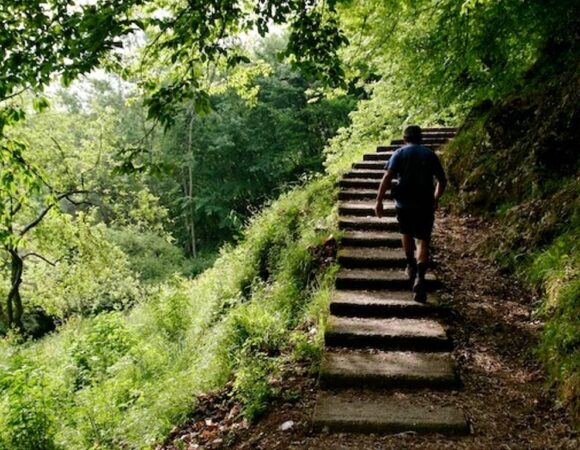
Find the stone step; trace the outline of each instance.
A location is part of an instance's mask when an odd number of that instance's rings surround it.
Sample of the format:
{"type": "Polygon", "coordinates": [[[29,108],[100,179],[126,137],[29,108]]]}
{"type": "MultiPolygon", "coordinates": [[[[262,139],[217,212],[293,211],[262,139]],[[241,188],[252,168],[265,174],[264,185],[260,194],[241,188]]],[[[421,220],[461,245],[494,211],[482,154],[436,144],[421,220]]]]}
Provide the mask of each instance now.
{"type": "Polygon", "coordinates": [[[457,134],[458,128],[459,127],[429,127],[425,128],[422,128],[422,130],[423,134],[428,133],[449,133],[453,135],[457,134]]]}
{"type": "Polygon", "coordinates": [[[357,318],[334,316],[329,316],[325,336],[325,344],[330,347],[369,348],[388,350],[419,351],[447,351],[451,349],[451,343],[443,326],[433,319],[398,318],[357,318]]]}
{"type": "Polygon", "coordinates": [[[424,133],[423,136],[423,141],[427,141],[433,140],[444,139],[448,141],[454,138],[455,134],[453,133],[424,133]]]}
{"type": "Polygon", "coordinates": [[[395,217],[384,217],[380,218],[376,217],[344,216],[339,216],[339,229],[344,230],[364,230],[387,231],[396,231],[399,229],[399,225],[395,217]]]}
{"type": "Polygon", "coordinates": [[[376,149],[377,152],[393,152],[402,146],[398,145],[378,145],[376,149]]]}
{"type": "Polygon", "coordinates": [[[342,246],[339,250],[337,255],[339,264],[343,267],[348,268],[406,268],[406,259],[402,249],[385,249],[373,247],[346,247],[342,246]]]}
{"type": "Polygon", "coordinates": [[[343,174],[343,179],[365,179],[369,178],[374,179],[381,179],[386,174],[384,169],[375,170],[369,169],[354,169],[350,171],[343,174]]]}
{"type": "MultiPolygon", "coordinates": [[[[383,165],[383,170],[384,168],[384,164],[392,157],[393,153],[394,152],[384,152],[382,153],[374,153],[364,154],[362,163],[373,162],[381,162],[383,165]]],[[[440,156],[442,155],[442,152],[435,150],[434,150],[437,155],[440,156]]]]}
{"type": "Polygon", "coordinates": [[[365,388],[393,388],[402,389],[415,388],[450,389],[459,387],[459,381],[452,356],[448,353],[398,352],[369,352],[340,350],[340,351],[326,351],[321,363],[319,382],[322,388],[330,389],[343,387],[354,388],[361,386],[365,388]]]}
{"type": "Polygon", "coordinates": [[[349,246],[382,247],[399,248],[402,246],[401,241],[401,237],[399,233],[391,232],[383,232],[377,231],[373,232],[369,231],[344,231],[340,240],[342,245],[349,246]]]}
{"type": "Polygon", "coordinates": [[[360,169],[381,170],[385,171],[385,161],[360,161],[362,162],[357,162],[352,165],[353,169],[360,169]]]}
{"type": "MultiPolygon", "coordinates": [[[[364,201],[354,202],[339,202],[338,210],[340,215],[363,216],[375,216],[374,206],[375,208],[375,202],[364,201]]],[[[395,203],[391,201],[383,201],[383,208],[385,216],[394,216],[396,212],[395,203]]]]}
{"type": "Polygon", "coordinates": [[[374,189],[378,190],[380,183],[381,179],[359,178],[354,178],[344,179],[344,178],[339,181],[339,187],[347,188],[364,189],[374,189]]]}
{"type": "MultiPolygon", "coordinates": [[[[453,132],[440,131],[438,132],[429,132],[423,133],[423,142],[425,145],[429,144],[439,146],[437,145],[447,143],[450,139],[454,137],[455,133],[453,132]]],[[[404,145],[404,139],[397,139],[392,141],[391,145],[381,145],[377,146],[377,152],[385,152],[394,151],[404,145]]]]}
{"type": "MultiPolygon", "coordinates": [[[[402,144],[398,145],[392,146],[381,146],[377,147],[377,153],[381,154],[382,155],[386,153],[387,154],[391,154],[396,150],[402,147],[404,145],[402,144]],[[386,147],[394,147],[394,150],[389,149],[386,147]]],[[[424,142],[423,145],[428,148],[439,153],[441,145],[445,144],[446,142],[439,143],[435,142],[424,142]]]]}
{"type": "Polygon", "coordinates": [[[374,153],[364,154],[363,157],[363,161],[379,161],[383,162],[383,164],[387,162],[390,158],[392,156],[393,152],[384,152],[380,153],[374,153]]]}
{"type": "MultiPolygon", "coordinates": [[[[377,146],[377,153],[383,154],[384,153],[392,153],[399,148],[400,148],[405,144],[401,144],[386,146],[377,146]]],[[[440,142],[433,141],[427,142],[423,142],[423,145],[435,151],[439,152],[440,147],[448,141],[440,142]]]]}
{"type": "Polygon", "coordinates": [[[313,416],[313,426],[316,431],[327,430],[331,432],[375,433],[377,434],[411,432],[424,434],[437,433],[448,435],[464,435],[469,433],[469,426],[463,413],[456,407],[443,404],[433,404],[419,394],[403,396],[395,394],[379,396],[375,393],[343,392],[335,393],[323,391],[318,394],[315,410],[313,416]]]}
{"type": "MultiPolygon", "coordinates": [[[[404,290],[411,289],[411,283],[403,270],[355,269],[340,269],[337,274],[335,285],[337,289],[368,290],[378,290],[382,289],[397,290],[404,290]]],[[[426,286],[428,291],[434,290],[440,286],[440,282],[435,277],[432,272],[428,272],[426,276],[426,286]]]]}
{"type": "Polygon", "coordinates": [[[336,289],[333,294],[330,305],[330,313],[336,316],[359,317],[398,317],[405,318],[433,316],[442,312],[442,308],[438,306],[436,297],[432,295],[427,303],[420,303],[413,300],[413,294],[410,290],[402,291],[389,291],[385,290],[371,291],[362,290],[358,291],[336,289]]]}
{"type": "MultiPolygon", "coordinates": [[[[371,200],[377,197],[378,189],[368,189],[346,188],[340,188],[338,196],[339,200],[371,200]]],[[[386,199],[391,198],[390,190],[384,194],[386,199]]]]}
{"type": "MultiPolygon", "coordinates": [[[[451,138],[445,137],[426,137],[428,138],[423,137],[421,144],[428,147],[435,145],[443,145],[447,143],[450,139],[451,138]]],[[[392,140],[390,145],[395,146],[401,146],[405,144],[404,140],[402,139],[394,139],[396,140],[392,140]]]]}

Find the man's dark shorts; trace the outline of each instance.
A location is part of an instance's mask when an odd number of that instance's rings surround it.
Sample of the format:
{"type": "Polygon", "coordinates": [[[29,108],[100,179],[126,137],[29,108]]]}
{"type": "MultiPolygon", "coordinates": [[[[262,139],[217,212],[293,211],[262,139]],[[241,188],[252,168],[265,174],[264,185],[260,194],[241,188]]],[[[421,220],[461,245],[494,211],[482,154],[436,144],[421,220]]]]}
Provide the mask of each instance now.
{"type": "Polygon", "coordinates": [[[396,207],[396,215],[399,225],[401,234],[407,234],[412,236],[416,239],[425,240],[430,240],[434,221],[434,212],[433,207],[419,208],[402,208],[396,207]]]}

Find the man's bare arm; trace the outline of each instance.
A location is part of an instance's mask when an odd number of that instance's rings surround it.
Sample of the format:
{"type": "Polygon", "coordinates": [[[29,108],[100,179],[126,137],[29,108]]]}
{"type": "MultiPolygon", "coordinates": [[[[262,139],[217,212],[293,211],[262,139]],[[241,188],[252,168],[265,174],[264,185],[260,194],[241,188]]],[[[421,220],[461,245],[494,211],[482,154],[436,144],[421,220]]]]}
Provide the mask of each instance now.
{"type": "Polygon", "coordinates": [[[441,198],[445,191],[447,186],[447,179],[444,177],[440,177],[442,178],[437,178],[437,182],[434,195],[434,209],[437,209],[439,200],[441,198]]]}
{"type": "Polygon", "coordinates": [[[440,160],[434,152],[433,154],[435,161],[435,169],[434,174],[437,182],[434,194],[434,210],[438,209],[438,203],[440,199],[444,193],[447,186],[447,178],[443,167],[440,160]]]}
{"type": "Polygon", "coordinates": [[[378,218],[382,217],[383,211],[383,199],[385,194],[387,190],[391,188],[391,183],[393,179],[395,174],[392,170],[388,170],[383,177],[380,185],[376,200],[375,211],[378,218]]]}

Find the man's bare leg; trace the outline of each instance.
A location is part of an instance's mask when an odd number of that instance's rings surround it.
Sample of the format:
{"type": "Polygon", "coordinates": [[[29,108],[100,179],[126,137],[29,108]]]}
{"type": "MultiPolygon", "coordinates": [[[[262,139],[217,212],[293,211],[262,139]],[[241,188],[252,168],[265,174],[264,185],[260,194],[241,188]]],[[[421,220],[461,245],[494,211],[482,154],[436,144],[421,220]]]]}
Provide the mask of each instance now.
{"type": "Polygon", "coordinates": [[[429,255],[429,241],[427,240],[422,240],[418,239],[417,242],[417,262],[420,264],[426,264],[428,263],[429,255]]]}
{"type": "Polygon", "coordinates": [[[413,235],[407,234],[402,234],[401,236],[402,244],[405,254],[413,253],[414,255],[415,249],[415,241],[412,236],[413,235]]]}
{"type": "Polygon", "coordinates": [[[417,261],[418,259],[417,268],[417,276],[413,288],[415,300],[421,302],[426,302],[425,275],[427,271],[429,258],[429,240],[417,240],[417,261]]]}
{"type": "Polygon", "coordinates": [[[408,277],[411,282],[415,279],[417,272],[417,261],[415,257],[415,242],[412,236],[408,234],[402,234],[402,244],[406,257],[407,265],[406,269],[406,273],[408,277]]]}

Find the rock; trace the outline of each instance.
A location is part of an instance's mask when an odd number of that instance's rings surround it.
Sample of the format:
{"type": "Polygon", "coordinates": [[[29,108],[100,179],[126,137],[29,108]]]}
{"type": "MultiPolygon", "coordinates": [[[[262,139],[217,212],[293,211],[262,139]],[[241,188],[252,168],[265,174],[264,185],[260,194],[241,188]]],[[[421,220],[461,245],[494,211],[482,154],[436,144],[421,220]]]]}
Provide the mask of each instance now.
{"type": "Polygon", "coordinates": [[[285,431],[289,430],[294,427],[294,422],[291,420],[284,422],[279,428],[280,430],[285,431]]]}

